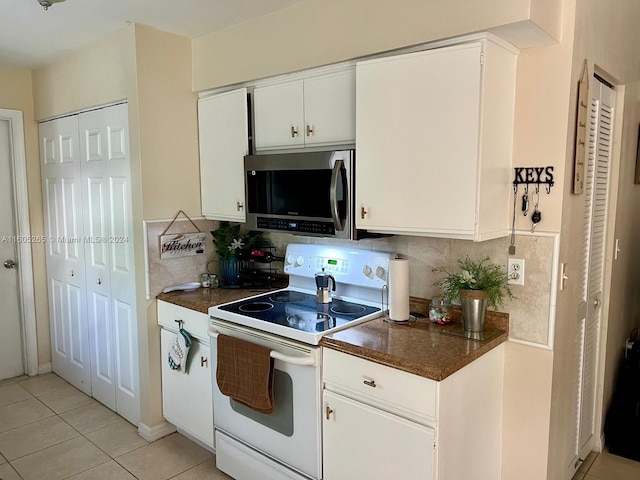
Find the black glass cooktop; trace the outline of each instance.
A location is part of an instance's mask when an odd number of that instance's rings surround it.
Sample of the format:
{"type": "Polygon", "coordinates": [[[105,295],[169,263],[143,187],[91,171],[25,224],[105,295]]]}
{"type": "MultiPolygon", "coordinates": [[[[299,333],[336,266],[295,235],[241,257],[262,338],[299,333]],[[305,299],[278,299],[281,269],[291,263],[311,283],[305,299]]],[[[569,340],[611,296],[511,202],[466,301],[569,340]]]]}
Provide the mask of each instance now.
{"type": "Polygon", "coordinates": [[[219,306],[218,308],[232,313],[309,332],[323,332],[329,329],[343,325],[349,322],[380,311],[380,308],[345,301],[338,299],[333,299],[331,303],[325,304],[316,303],[314,295],[291,290],[283,290],[270,293],[257,297],[219,306]]]}

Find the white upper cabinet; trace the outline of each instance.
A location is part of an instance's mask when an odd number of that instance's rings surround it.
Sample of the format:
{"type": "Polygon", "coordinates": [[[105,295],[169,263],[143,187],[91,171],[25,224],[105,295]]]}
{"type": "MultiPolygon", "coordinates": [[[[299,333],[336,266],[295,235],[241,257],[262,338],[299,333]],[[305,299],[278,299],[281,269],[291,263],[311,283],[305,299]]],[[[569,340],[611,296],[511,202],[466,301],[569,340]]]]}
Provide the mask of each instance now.
{"type": "Polygon", "coordinates": [[[200,99],[198,103],[198,113],[202,214],[209,219],[245,222],[244,193],[244,156],[248,154],[248,132],[247,91],[245,87],[235,90],[200,99]]]}
{"type": "Polygon", "coordinates": [[[307,78],[288,81],[275,84],[255,87],[253,95],[255,140],[256,150],[295,148],[315,146],[343,145],[355,142],[355,69],[350,67],[343,69],[307,78]]]}
{"type": "Polygon", "coordinates": [[[357,130],[356,224],[358,228],[380,232],[468,239],[479,241],[507,235],[511,168],[516,54],[487,39],[469,43],[361,62],[357,64],[356,112],[357,130]]]}

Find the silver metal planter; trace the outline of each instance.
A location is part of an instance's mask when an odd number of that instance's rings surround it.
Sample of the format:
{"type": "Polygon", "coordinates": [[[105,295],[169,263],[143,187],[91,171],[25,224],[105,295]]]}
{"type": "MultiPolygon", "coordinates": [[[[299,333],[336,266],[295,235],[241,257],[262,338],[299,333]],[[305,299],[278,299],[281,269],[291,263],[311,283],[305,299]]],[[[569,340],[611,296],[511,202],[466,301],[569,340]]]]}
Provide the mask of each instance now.
{"type": "Polygon", "coordinates": [[[488,303],[488,295],[486,292],[479,290],[459,290],[459,296],[461,303],[462,312],[464,327],[465,331],[476,332],[480,332],[484,331],[485,325],[485,316],[488,303]]]}

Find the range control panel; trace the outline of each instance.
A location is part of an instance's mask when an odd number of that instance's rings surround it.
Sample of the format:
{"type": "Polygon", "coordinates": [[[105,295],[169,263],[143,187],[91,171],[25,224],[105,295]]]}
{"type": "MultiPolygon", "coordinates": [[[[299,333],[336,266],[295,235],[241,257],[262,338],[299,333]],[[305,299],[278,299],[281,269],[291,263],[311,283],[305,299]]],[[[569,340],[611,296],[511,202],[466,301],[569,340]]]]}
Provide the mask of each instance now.
{"type": "Polygon", "coordinates": [[[337,283],[380,289],[387,284],[388,276],[389,260],[394,254],[339,246],[334,246],[307,244],[296,244],[292,243],[287,246],[284,264],[284,272],[292,277],[296,276],[301,277],[312,278],[323,269],[334,276],[337,283]]]}

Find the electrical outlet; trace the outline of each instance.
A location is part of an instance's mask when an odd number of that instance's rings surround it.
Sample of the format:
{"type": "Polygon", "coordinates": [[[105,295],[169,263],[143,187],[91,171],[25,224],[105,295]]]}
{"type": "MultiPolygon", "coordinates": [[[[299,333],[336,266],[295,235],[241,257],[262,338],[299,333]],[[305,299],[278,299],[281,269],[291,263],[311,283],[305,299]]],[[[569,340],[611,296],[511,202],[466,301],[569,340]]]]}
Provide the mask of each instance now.
{"type": "Polygon", "coordinates": [[[524,259],[508,258],[508,271],[509,279],[508,283],[512,285],[524,285],[524,279],[525,271],[524,269],[525,263],[524,259]]]}

